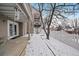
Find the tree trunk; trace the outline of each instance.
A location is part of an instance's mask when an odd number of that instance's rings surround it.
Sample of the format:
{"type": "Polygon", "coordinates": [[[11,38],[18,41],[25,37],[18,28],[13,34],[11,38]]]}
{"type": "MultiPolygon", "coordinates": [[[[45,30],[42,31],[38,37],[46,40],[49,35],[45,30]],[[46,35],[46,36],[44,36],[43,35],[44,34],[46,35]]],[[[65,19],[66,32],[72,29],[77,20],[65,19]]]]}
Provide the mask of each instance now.
{"type": "Polygon", "coordinates": [[[46,34],[47,39],[49,40],[49,34],[50,33],[46,34]]]}
{"type": "Polygon", "coordinates": [[[47,30],[47,34],[46,34],[48,41],[49,39],[50,31],[50,27],[48,26],[47,30]]]}

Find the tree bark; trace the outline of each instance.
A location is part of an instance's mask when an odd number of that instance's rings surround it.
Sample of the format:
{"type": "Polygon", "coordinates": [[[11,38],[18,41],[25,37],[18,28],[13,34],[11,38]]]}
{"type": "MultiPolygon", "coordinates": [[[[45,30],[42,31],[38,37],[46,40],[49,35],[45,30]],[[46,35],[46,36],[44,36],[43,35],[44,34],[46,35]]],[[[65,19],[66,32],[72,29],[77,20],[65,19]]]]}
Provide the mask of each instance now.
{"type": "Polygon", "coordinates": [[[46,36],[49,41],[49,34],[46,35],[46,36]]]}
{"type": "Polygon", "coordinates": [[[48,41],[50,39],[49,34],[50,36],[50,26],[48,26],[47,30],[47,34],[46,34],[48,41]]]}

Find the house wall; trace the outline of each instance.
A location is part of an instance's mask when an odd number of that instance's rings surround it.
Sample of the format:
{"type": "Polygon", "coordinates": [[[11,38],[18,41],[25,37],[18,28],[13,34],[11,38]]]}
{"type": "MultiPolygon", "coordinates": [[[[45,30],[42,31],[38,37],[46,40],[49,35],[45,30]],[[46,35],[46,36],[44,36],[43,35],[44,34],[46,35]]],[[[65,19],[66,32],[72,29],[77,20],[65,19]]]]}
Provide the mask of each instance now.
{"type": "Polygon", "coordinates": [[[33,33],[33,19],[34,19],[32,11],[33,11],[32,8],[32,7],[28,2],[26,5],[27,14],[29,15],[29,19],[27,21],[27,34],[28,32],[33,33]]]}
{"type": "MultiPolygon", "coordinates": [[[[19,22],[19,36],[23,36],[23,35],[26,35],[28,32],[30,30],[31,33],[33,30],[32,30],[32,25],[31,22],[29,23],[27,21],[26,22],[22,22],[21,23],[19,22]],[[29,26],[30,25],[30,29],[28,29],[29,26]],[[30,24],[28,25],[28,24],[30,24]]],[[[8,39],[8,26],[7,25],[8,23],[7,23],[7,20],[4,21],[0,19],[0,37],[4,37],[4,38],[8,39]]]]}
{"type": "Polygon", "coordinates": [[[26,34],[31,32],[32,34],[33,30],[33,23],[32,25],[33,21],[33,18],[34,20],[32,13],[32,8],[30,4],[28,2],[27,4],[25,3],[23,4],[17,4],[17,5],[21,11],[22,11],[26,18],[24,19],[25,21],[23,23],[23,35],[27,35],[26,34]],[[26,16],[27,14],[27,18],[26,16]],[[23,8],[22,9],[22,7],[23,7],[23,8]]]}
{"type": "MultiPolygon", "coordinates": [[[[5,19],[0,18],[0,38],[7,39],[8,40],[9,38],[8,33],[9,35],[8,30],[9,30],[8,27],[8,21],[9,20],[5,19]]],[[[22,25],[20,23],[20,26],[19,31],[20,29],[19,33],[20,32],[19,34],[21,37],[22,33],[22,25]]]]}
{"type": "Polygon", "coordinates": [[[23,23],[19,22],[19,36],[23,36],[23,23]]]}
{"type": "Polygon", "coordinates": [[[7,39],[7,21],[5,20],[0,19],[0,37],[7,39]]]}
{"type": "Polygon", "coordinates": [[[27,22],[23,22],[23,35],[27,35],[30,30],[30,33],[33,33],[33,27],[32,29],[33,25],[31,22],[25,21],[27,22]],[[30,28],[29,29],[29,27],[30,27],[30,28]]]}
{"type": "Polygon", "coordinates": [[[23,35],[26,35],[27,33],[27,22],[23,22],[23,35]]]}
{"type": "MultiPolygon", "coordinates": [[[[30,4],[26,4],[27,15],[28,14],[29,15],[29,19],[26,19],[26,21],[21,23],[19,23],[19,33],[20,37],[21,35],[25,35],[30,31],[31,34],[33,31],[33,26],[32,21],[33,23],[33,18],[31,6],[30,4]],[[27,20],[29,20],[29,24],[28,21],[27,20]],[[29,28],[29,29],[28,30],[28,28],[29,28]]],[[[5,17],[1,17],[3,18],[6,20],[4,21],[3,22],[1,18],[0,19],[0,37],[5,37],[7,40],[8,36],[8,28],[7,23],[8,25],[7,20],[5,17]]],[[[18,22],[18,21],[17,20],[17,22],[18,22]]]]}

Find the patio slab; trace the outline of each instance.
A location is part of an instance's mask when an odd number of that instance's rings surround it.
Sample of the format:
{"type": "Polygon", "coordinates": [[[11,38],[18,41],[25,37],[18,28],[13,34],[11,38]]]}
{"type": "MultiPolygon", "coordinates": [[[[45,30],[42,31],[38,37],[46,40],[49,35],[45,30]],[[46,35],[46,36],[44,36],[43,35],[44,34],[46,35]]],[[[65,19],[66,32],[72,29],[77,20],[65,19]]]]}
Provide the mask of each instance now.
{"type": "Polygon", "coordinates": [[[24,52],[27,44],[28,38],[26,37],[17,37],[19,38],[9,40],[5,45],[6,46],[1,47],[0,52],[0,56],[24,56],[25,53],[24,52]]]}

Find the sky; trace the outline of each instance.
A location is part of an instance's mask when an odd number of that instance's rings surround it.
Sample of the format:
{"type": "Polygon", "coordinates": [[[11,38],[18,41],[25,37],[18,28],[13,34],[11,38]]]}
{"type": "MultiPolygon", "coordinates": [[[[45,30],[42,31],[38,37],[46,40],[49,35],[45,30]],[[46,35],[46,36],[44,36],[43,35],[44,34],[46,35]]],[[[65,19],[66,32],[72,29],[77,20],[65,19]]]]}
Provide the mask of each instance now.
{"type": "MultiPolygon", "coordinates": [[[[64,13],[62,14],[65,15],[67,18],[72,19],[79,18],[79,5],[76,5],[75,8],[76,9],[78,9],[77,12],[72,14],[73,15],[64,13]]],[[[70,11],[71,10],[72,11],[74,7],[72,6],[67,6],[69,7],[64,7],[60,9],[66,8],[70,11]]],[[[38,9],[38,5],[34,3],[32,3],[32,6],[38,9]]],[[[66,5],[74,5],[77,3],[66,3],[66,5]]],[[[48,5],[45,5],[44,8],[48,8],[48,5]]],[[[57,3],[58,6],[58,4],[61,5],[65,3],[57,3]]],[[[48,12],[43,12],[44,15],[48,14],[46,13],[48,12]]]]}

